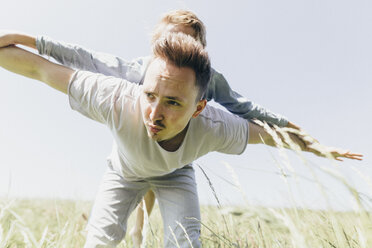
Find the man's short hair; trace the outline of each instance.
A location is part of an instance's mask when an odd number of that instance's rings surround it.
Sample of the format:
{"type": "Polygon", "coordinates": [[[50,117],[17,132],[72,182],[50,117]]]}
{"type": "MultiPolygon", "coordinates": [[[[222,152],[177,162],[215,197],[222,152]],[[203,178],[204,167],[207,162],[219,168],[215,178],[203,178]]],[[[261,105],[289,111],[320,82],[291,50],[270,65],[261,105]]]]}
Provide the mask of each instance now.
{"type": "Polygon", "coordinates": [[[195,40],[192,36],[181,33],[177,33],[169,32],[166,33],[155,41],[152,48],[154,57],[163,59],[168,62],[180,68],[185,67],[191,68],[195,73],[196,81],[195,83],[199,90],[197,101],[201,99],[208,86],[210,80],[211,74],[211,66],[209,57],[207,52],[200,43],[195,40]]]}
{"type": "Polygon", "coordinates": [[[164,31],[164,26],[171,24],[178,25],[182,25],[190,27],[194,30],[194,38],[200,42],[205,48],[207,44],[206,41],[206,30],[205,26],[201,20],[192,12],[188,10],[175,10],[166,13],[160,20],[154,30],[152,40],[153,43],[161,36],[164,31]]]}

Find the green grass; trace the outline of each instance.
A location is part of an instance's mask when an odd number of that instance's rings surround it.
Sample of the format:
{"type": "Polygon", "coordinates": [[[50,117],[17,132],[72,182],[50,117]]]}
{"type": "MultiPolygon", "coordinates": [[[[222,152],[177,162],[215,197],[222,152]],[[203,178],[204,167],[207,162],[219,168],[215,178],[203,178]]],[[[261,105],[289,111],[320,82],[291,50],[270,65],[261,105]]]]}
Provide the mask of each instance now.
{"type": "MultiPolygon", "coordinates": [[[[271,208],[246,205],[237,207],[212,206],[201,206],[201,212],[202,218],[201,222],[202,226],[201,240],[203,247],[270,248],[329,248],[372,248],[372,201],[368,196],[363,198],[347,181],[338,171],[331,167],[310,164],[302,155],[294,144],[288,139],[289,146],[297,152],[303,166],[309,169],[314,182],[324,198],[329,201],[323,185],[317,178],[314,169],[320,170],[339,182],[347,189],[354,198],[356,210],[347,212],[339,212],[331,210],[314,210],[299,208],[271,208]]],[[[0,248],[13,248],[18,247],[37,248],[66,248],[83,247],[86,234],[84,230],[92,203],[75,201],[35,199],[19,199],[15,200],[3,199],[0,203],[0,248]]],[[[154,211],[145,225],[146,233],[146,247],[162,247],[163,228],[159,208],[155,205],[154,211]]],[[[280,160],[272,157],[291,193],[291,187],[287,180],[288,176],[299,179],[287,156],[280,139],[274,137],[277,143],[280,160]]],[[[236,186],[244,198],[245,193],[240,186],[238,178],[230,165],[226,165],[236,186]]],[[[128,233],[119,247],[133,247],[128,233]]],[[[209,183],[214,196],[219,204],[218,196],[208,176],[201,167],[209,183]]],[[[362,179],[372,188],[372,181],[369,176],[359,173],[362,179]]],[[[319,145],[319,153],[331,158],[331,154],[325,153],[319,145]]],[[[134,217],[132,214],[128,224],[129,230],[133,225],[134,217]]],[[[294,200],[291,205],[296,206],[294,200]]]]}
{"type": "MultiPolygon", "coordinates": [[[[300,209],[278,209],[250,206],[244,207],[228,207],[220,209],[214,206],[202,206],[202,231],[201,240],[204,247],[314,247],[372,247],[372,225],[370,213],[320,211],[300,209]]],[[[82,247],[85,239],[85,227],[91,204],[90,202],[58,201],[38,199],[20,200],[0,200],[0,247],[82,247]]],[[[156,206],[153,213],[150,217],[147,234],[147,247],[162,247],[162,224],[159,211],[156,206]]],[[[131,247],[131,241],[128,235],[119,247],[131,247]]],[[[133,224],[133,215],[128,223],[130,228],[133,224]]]]}

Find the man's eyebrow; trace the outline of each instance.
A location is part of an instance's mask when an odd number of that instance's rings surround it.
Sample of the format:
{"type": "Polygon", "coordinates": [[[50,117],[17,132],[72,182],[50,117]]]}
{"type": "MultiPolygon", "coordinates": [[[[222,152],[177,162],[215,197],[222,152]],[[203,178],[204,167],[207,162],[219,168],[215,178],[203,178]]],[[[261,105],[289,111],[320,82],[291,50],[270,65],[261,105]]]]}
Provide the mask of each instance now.
{"type": "Polygon", "coordinates": [[[170,96],[166,96],[164,97],[171,100],[182,101],[182,99],[178,97],[170,96]]]}
{"type": "MultiPolygon", "coordinates": [[[[183,102],[183,99],[179,97],[175,96],[166,96],[163,98],[166,98],[170,100],[174,100],[176,101],[183,102]]],[[[153,94],[153,92],[149,90],[144,90],[142,91],[146,94],[149,93],[153,94]]]]}

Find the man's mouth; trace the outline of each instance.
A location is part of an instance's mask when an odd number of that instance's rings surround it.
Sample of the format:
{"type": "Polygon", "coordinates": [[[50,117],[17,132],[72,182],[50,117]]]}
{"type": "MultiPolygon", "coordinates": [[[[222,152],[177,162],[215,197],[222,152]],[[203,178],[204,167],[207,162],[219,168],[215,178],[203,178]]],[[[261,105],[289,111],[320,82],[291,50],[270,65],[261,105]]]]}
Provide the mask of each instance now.
{"type": "Polygon", "coordinates": [[[159,132],[164,128],[156,125],[150,124],[148,124],[148,126],[151,132],[155,134],[159,132]]]}

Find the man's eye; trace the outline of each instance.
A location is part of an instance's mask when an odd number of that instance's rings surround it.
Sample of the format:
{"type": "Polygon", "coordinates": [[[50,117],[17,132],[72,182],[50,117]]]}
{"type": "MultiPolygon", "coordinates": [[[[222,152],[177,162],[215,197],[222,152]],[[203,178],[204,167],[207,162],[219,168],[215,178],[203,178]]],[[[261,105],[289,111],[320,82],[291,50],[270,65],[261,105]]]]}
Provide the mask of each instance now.
{"type": "Polygon", "coordinates": [[[167,102],[169,105],[176,106],[181,106],[178,102],[174,101],[169,101],[167,102]]]}

